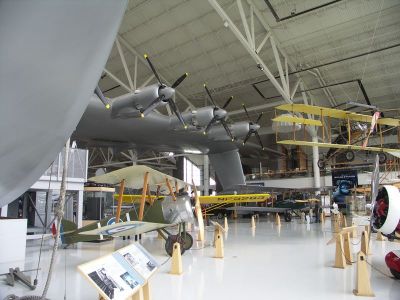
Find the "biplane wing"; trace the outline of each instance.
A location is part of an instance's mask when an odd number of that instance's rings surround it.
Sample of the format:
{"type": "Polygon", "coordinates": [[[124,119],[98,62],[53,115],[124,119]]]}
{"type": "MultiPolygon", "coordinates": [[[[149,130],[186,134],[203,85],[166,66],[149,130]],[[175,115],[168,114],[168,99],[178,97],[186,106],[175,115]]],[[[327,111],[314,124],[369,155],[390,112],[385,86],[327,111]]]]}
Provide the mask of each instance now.
{"type": "Polygon", "coordinates": [[[233,203],[252,203],[263,202],[269,199],[270,198],[270,194],[240,194],[238,195],[227,195],[205,196],[199,196],[200,203],[203,204],[215,204],[226,203],[224,204],[233,203]]]}
{"type": "MultiPolygon", "coordinates": [[[[277,106],[276,109],[291,112],[305,113],[322,117],[329,117],[331,118],[349,120],[361,122],[370,123],[372,122],[372,116],[336,109],[316,106],[303,104],[282,104],[284,105],[277,106]]],[[[400,126],[400,120],[391,118],[380,118],[377,122],[377,124],[384,125],[393,126],[395,127],[400,126]]],[[[294,120],[290,122],[295,122],[294,120]]]]}
{"type": "Polygon", "coordinates": [[[278,143],[276,144],[296,145],[303,146],[315,146],[329,148],[345,149],[354,150],[362,150],[367,151],[378,152],[399,153],[400,155],[400,149],[389,148],[373,147],[368,146],[363,148],[362,146],[358,145],[341,144],[325,143],[315,142],[296,140],[281,140],[276,142],[278,143]]]}

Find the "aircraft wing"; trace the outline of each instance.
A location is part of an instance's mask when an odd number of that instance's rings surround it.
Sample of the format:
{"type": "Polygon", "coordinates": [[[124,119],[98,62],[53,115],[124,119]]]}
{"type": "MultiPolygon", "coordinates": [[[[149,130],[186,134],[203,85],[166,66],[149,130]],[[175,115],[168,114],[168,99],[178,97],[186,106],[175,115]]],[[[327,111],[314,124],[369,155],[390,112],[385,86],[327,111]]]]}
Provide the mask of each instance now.
{"type": "Polygon", "coordinates": [[[130,221],[126,222],[114,223],[113,224],[97,228],[89,231],[79,232],[79,234],[84,235],[102,235],[116,237],[134,235],[136,235],[166,227],[174,225],[172,224],[166,224],[149,222],[135,221],[130,221]]]}
{"type": "Polygon", "coordinates": [[[200,204],[218,204],[239,203],[246,203],[253,202],[251,203],[263,202],[269,199],[271,195],[267,194],[240,194],[236,195],[227,195],[205,196],[199,196],[200,204]]]}
{"type": "Polygon", "coordinates": [[[262,212],[279,213],[283,213],[292,210],[291,208],[267,207],[260,207],[242,206],[237,206],[235,207],[230,207],[225,209],[228,210],[232,210],[230,211],[237,210],[235,211],[254,212],[262,212]]]}

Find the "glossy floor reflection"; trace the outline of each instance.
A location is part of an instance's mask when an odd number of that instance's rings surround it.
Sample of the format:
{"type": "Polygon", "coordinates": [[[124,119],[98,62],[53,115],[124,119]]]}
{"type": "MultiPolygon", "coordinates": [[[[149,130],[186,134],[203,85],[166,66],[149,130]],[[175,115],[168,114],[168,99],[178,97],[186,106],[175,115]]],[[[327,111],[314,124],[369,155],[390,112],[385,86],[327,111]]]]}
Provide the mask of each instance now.
{"type": "MultiPolygon", "coordinates": [[[[275,225],[272,219],[262,218],[257,221],[255,230],[251,230],[250,219],[241,219],[235,222],[229,221],[229,230],[225,237],[225,259],[213,259],[214,248],[209,246],[213,238],[213,228],[208,226],[206,234],[207,241],[205,247],[195,243],[192,250],[185,253],[183,257],[183,266],[184,272],[181,276],[169,275],[170,262],[164,251],[164,241],[157,239],[154,233],[145,235],[141,244],[152,253],[160,263],[165,263],[150,281],[153,300],[199,300],[228,299],[232,300],[253,299],[335,299],[361,299],[351,294],[354,287],[355,265],[348,267],[344,270],[333,268],[335,244],[327,246],[326,243],[332,236],[329,219],[324,225],[318,224],[305,225],[296,220],[289,223],[282,222],[280,228],[275,225]]],[[[74,248],[59,251],[57,262],[48,295],[50,299],[76,299],[98,299],[95,289],[77,272],[77,265],[107,254],[133,241],[118,239],[100,244],[82,243],[74,248]]],[[[9,294],[24,295],[41,295],[50,260],[51,246],[47,241],[42,256],[41,269],[38,276],[39,282],[37,290],[32,292],[18,283],[15,288],[8,287],[4,283],[0,284],[0,300],[9,294]]],[[[373,269],[372,274],[372,287],[376,295],[375,299],[400,299],[400,282],[387,277],[373,269]]],[[[384,261],[385,254],[391,250],[400,248],[400,243],[377,242],[373,233],[370,261],[375,268],[389,274],[384,261]]],[[[36,268],[38,258],[40,241],[28,244],[25,269],[36,268]]],[[[360,249],[359,238],[353,240],[354,254],[360,249]]],[[[30,275],[34,278],[36,274],[31,271],[30,275]]]]}

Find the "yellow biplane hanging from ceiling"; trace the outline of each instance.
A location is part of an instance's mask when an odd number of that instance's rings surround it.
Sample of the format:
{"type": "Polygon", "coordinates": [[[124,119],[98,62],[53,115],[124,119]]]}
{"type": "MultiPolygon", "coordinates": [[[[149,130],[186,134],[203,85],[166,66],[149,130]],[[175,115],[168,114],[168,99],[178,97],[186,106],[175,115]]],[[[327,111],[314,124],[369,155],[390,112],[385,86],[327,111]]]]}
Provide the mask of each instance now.
{"type": "MultiPolygon", "coordinates": [[[[349,161],[354,159],[354,151],[358,151],[362,150],[383,153],[385,152],[397,156],[400,154],[400,149],[384,147],[385,143],[385,133],[392,130],[393,128],[397,128],[399,137],[400,120],[392,118],[382,118],[380,113],[376,112],[372,115],[368,115],[336,109],[316,106],[303,104],[286,104],[275,107],[276,117],[271,121],[276,122],[276,144],[307,146],[314,146],[330,148],[330,152],[345,151],[349,161]],[[291,132],[292,139],[279,140],[279,124],[293,124],[291,132]],[[321,133],[321,142],[317,142],[308,140],[305,130],[305,126],[315,126],[316,131],[321,133]],[[371,135],[375,135],[379,136],[379,145],[368,146],[369,139],[371,135]],[[332,140],[332,130],[339,128],[339,134],[333,142],[332,140]],[[302,137],[296,132],[299,124],[303,126],[303,132],[302,137]],[[277,111],[286,111],[282,114],[277,116],[277,111]],[[337,124],[333,125],[332,119],[338,120],[337,124]],[[306,118],[301,115],[306,114],[313,118],[306,118]],[[338,149],[334,151],[331,149],[338,149]]],[[[400,144],[398,139],[397,144],[400,144]]]]}

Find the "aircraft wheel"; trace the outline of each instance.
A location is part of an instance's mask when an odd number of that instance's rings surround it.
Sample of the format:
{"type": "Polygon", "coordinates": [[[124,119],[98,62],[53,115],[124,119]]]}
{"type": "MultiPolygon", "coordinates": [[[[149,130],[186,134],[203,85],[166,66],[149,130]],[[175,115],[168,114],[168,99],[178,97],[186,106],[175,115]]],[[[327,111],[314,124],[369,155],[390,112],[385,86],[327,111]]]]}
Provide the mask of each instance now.
{"type": "Polygon", "coordinates": [[[351,150],[345,152],[345,157],[348,162],[350,162],[354,160],[355,156],[354,152],[351,150]]]}
{"type": "Polygon", "coordinates": [[[165,251],[166,251],[168,255],[172,257],[173,251],[173,246],[175,242],[179,242],[181,247],[181,254],[184,254],[185,250],[185,243],[183,238],[179,235],[169,235],[166,241],[165,246],[165,251]]]}
{"type": "Polygon", "coordinates": [[[386,154],[382,152],[378,153],[379,158],[379,162],[380,164],[384,164],[386,162],[387,158],[386,154]]]}
{"type": "Polygon", "coordinates": [[[317,163],[317,164],[320,169],[324,169],[325,167],[325,161],[321,159],[319,159],[317,163]]]}
{"type": "Polygon", "coordinates": [[[183,237],[184,242],[183,246],[185,251],[190,249],[193,245],[193,238],[190,234],[186,232],[186,234],[182,234],[182,239],[183,237]]]}
{"type": "Polygon", "coordinates": [[[397,270],[391,269],[390,270],[390,271],[395,278],[396,279],[400,279],[400,272],[395,271],[397,270]]]}
{"type": "Polygon", "coordinates": [[[291,222],[292,218],[292,215],[289,213],[285,213],[284,216],[285,221],[287,222],[291,222]]]}
{"type": "Polygon", "coordinates": [[[224,218],[224,214],[221,212],[220,211],[217,215],[218,220],[219,219],[223,219],[224,218]]]}

